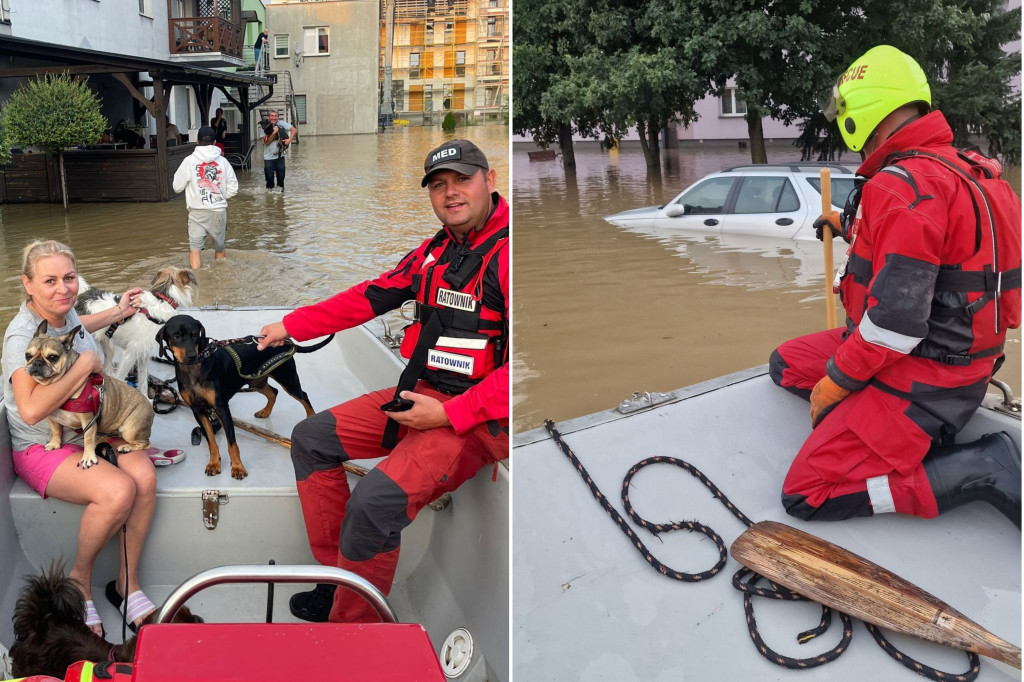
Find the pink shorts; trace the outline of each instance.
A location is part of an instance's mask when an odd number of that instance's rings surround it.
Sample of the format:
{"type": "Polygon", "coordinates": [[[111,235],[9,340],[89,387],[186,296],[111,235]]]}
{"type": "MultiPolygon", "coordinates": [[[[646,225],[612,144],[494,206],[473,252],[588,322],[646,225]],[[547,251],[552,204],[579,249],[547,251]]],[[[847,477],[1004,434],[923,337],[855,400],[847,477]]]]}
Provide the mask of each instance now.
{"type": "Polygon", "coordinates": [[[75,444],[66,444],[59,448],[51,451],[46,451],[44,446],[40,444],[34,444],[25,450],[13,452],[12,456],[15,472],[23,480],[42,497],[46,499],[46,488],[51,477],[60,464],[70,456],[80,457],[83,447],[75,444]]]}

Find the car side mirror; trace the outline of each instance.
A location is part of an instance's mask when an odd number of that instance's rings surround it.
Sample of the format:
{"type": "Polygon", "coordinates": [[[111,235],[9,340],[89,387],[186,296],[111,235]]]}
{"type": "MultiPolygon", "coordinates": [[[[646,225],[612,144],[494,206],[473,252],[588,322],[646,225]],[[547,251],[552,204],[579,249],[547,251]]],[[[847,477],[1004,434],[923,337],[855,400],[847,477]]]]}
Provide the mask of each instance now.
{"type": "Polygon", "coordinates": [[[681,216],[686,213],[686,209],[684,205],[678,204],[672,204],[665,209],[665,215],[672,218],[681,216]]]}

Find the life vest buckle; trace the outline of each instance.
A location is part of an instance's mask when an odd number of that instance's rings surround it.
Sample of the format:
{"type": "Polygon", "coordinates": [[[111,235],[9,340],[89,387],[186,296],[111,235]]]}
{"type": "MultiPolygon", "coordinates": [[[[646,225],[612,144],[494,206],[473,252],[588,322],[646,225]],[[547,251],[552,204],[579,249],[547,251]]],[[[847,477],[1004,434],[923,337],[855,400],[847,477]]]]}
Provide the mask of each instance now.
{"type": "Polygon", "coordinates": [[[399,313],[402,319],[411,322],[419,321],[419,302],[415,299],[411,299],[404,302],[399,308],[399,313]],[[411,306],[411,311],[406,309],[411,306]]]}
{"type": "Polygon", "coordinates": [[[944,364],[955,366],[969,366],[973,360],[972,356],[968,354],[959,354],[947,353],[939,360],[944,364]]]}

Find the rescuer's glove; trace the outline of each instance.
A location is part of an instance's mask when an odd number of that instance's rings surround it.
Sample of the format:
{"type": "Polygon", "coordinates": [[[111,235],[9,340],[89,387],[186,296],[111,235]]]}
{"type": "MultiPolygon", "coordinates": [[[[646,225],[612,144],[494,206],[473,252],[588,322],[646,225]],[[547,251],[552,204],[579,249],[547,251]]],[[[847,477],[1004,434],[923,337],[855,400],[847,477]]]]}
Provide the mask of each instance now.
{"type": "Polygon", "coordinates": [[[816,427],[821,419],[837,404],[850,395],[851,391],[842,388],[826,375],[813,388],[810,398],[810,411],[812,423],[812,427],[816,427]]]}
{"type": "Polygon", "coordinates": [[[829,227],[832,234],[832,238],[839,237],[843,237],[842,232],[840,214],[838,211],[833,211],[827,216],[820,216],[812,223],[815,230],[816,238],[823,241],[823,230],[825,226],[829,227]]]}

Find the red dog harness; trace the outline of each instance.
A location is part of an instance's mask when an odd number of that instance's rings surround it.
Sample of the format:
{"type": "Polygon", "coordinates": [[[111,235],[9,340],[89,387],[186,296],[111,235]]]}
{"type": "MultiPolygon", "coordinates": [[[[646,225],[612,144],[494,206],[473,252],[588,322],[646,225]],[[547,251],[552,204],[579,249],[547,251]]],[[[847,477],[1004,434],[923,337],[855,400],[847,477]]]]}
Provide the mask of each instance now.
{"type": "Polygon", "coordinates": [[[101,400],[101,391],[103,380],[103,375],[94,373],[89,376],[86,383],[78,397],[70,399],[63,404],[60,409],[68,412],[83,413],[91,413],[95,414],[99,412],[101,400]]]}

